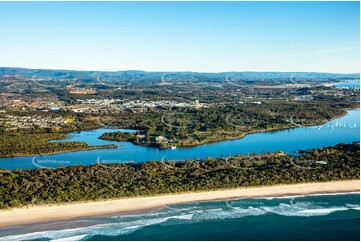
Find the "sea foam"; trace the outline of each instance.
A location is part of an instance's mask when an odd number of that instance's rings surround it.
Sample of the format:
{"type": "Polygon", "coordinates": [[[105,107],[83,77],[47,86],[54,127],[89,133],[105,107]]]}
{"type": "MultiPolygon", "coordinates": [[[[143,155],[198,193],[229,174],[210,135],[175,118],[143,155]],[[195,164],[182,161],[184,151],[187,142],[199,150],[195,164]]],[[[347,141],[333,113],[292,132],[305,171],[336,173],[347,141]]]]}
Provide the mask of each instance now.
{"type": "Polygon", "coordinates": [[[246,217],[264,216],[271,215],[301,217],[324,216],[332,213],[350,210],[360,210],[360,205],[347,203],[332,206],[327,203],[321,204],[306,202],[295,202],[294,198],[299,196],[293,196],[287,201],[286,197],[281,197],[279,202],[276,200],[271,201],[264,199],[262,203],[258,201],[258,203],[252,204],[253,199],[246,200],[251,203],[249,205],[243,200],[222,201],[201,203],[182,204],[171,206],[167,206],[162,209],[143,214],[130,215],[83,219],[77,221],[73,221],[75,226],[79,222],[81,222],[81,227],[35,232],[18,235],[9,235],[4,237],[0,237],[1,240],[86,240],[96,235],[107,236],[116,236],[129,234],[148,226],[159,225],[165,225],[163,226],[192,223],[197,223],[205,221],[209,221],[231,219],[236,219],[246,217]]]}

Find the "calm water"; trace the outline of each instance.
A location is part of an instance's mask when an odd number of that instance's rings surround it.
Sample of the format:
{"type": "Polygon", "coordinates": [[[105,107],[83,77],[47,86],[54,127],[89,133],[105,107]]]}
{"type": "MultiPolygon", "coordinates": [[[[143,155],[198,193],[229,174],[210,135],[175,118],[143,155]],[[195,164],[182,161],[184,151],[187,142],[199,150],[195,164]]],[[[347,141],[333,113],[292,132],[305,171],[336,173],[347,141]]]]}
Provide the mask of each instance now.
{"type": "Polygon", "coordinates": [[[136,215],[96,217],[48,224],[41,224],[4,229],[0,229],[0,240],[58,240],[62,239],[73,240],[195,240],[356,240],[360,240],[360,197],[359,193],[350,194],[306,196],[297,196],[291,197],[247,199],[197,203],[190,203],[170,206],[146,213],[136,215]]]}
{"type": "Polygon", "coordinates": [[[360,89],[360,80],[352,80],[354,81],[350,81],[342,83],[337,83],[331,85],[337,87],[342,88],[353,88],[360,89]]]}
{"type": "Polygon", "coordinates": [[[285,152],[292,153],[300,149],[316,148],[334,145],[342,142],[346,143],[350,143],[354,141],[360,141],[360,110],[356,109],[351,111],[345,116],[334,120],[323,125],[319,125],[312,127],[301,127],[272,132],[267,132],[252,134],[240,139],[220,142],[189,148],[178,148],[174,150],[169,149],[163,150],[155,148],[134,145],[128,142],[117,142],[100,140],[98,137],[105,132],[118,131],[113,129],[101,129],[76,133],[70,133],[66,139],[68,141],[83,141],[87,142],[91,145],[116,144],[121,146],[117,149],[103,149],[88,151],[82,151],[32,157],[24,157],[6,158],[0,159],[0,167],[9,169],[47,167],[56,167],[60,165],[68,166],[77,164],[114,163],[123,163],[131,161],[138,162],[142,162],[150,160],[160,160],[164,157],[170,160],[177,160],[189,158],[196,158],[217,157],[255,152],[260,153],[263,151],[277,151],[281,150],[285,152]]]}

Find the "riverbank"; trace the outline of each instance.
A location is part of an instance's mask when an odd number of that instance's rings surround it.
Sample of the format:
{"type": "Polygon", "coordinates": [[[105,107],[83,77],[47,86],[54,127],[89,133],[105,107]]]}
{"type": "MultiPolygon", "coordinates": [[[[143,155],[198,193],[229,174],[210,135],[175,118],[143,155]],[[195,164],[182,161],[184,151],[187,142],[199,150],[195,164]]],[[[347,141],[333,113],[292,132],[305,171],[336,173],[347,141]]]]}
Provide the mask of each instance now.
{"type": "MultiPolygon", "coordinates": [[[[24,153],[18,154],[4,155],[0,155],[0,158],[6,158],[23,157],[48,155],[52,155],[57,154],[74,152],[83,151],[88,151],[102,149],[115,149],[119,148],[119,145],[117,144],[110,144],[108,145],[102,145],[88,146],[88,145],[84,147],[74,147],[77,149],[71,149],[55,151],[50,151],[38,153],[39,154],[33,153],[24,153]]],[[[66,147],[64,148],[70,148],[68,147],[70,146],[66,147]]]]}
{"type": "Polygon", "coordinates": [[[314,122],[306,124],[297,124],[292,121],[292,116],[288,118],[289,123],[282,125],[275,125],[274,127],[264,128],[248,128],[235,125],[230,123],[226,120],[227,124],[234,126],[235,130],[231,132],[222,130],[211,132],[195,132],[192,134],[188,134],[188,138],[178,139],[176,138],[169,143],[167,138],[163,141],[157,141],[155,137],[158,135],[153,134],[153,141],[150,141],[143,138],[143,141],[139,141],[135,134],[126,133],[118,132],[107,132],[102,134],[99,139],[107,141],[128,142],[132,143],[133,145],[137,145],[147,147],[152,147],[165,150],[166,149],[177,147],[180,148],[190,148],[203,145],[216,143],[226,141],[241,139],[249,135],[259,133],[274,132],[300,127],[309,127],[318,125],[322,125],[326,123],[342,117],[347,115],[349,111],[359,109],[359,105],[355,103],[355,106],[349,108],[345,108],[341,109],[339,114],[333,116],[332,118],[328,119],[315,120],[314,122]],[[203,139],[195,138],[201,136],[202,134],[207,136],[203,139]]]}
{"type": "MultiPolygon", "coordinates": [[[[290,123],[286,126],[282,126],[263,129],[256,129],[239,132],[240,131],[228,132],[224,131],[220,133],[215,132],[210,135],[205,139],[201,140],[192,139],[188,139],[177,141],[178,143],[167,144],[154,142],[146,143],[148,142],[141,143],[135,141],[135,138],[123,139],[125,138],[107,138],[106,136],[113,133],[104,133],[99,139],[107,141],[125,142],[129,142],[136,145],[147,147],[151,147],[161,149],[168,149],[173,147],[184,148],[190,148],[202,145],[216,143],[224,141],[228,141],[232,140],[241,139],[248,135],[259,133],[272,132],[280,131],[300,127],[309,127],[317,125],[322,125],[326,123],[341,117],[346,116],[349,110],[354,110],[354,108],[349,109],[345,109],[343,113],[334,117],[329,120],[321,120],[317,122],[305,125],[298,125],[293,122],[291,117],[290,123]]],[[[127,133],[118,132],[123,135],[127,133]]]]}
{"type": "Polygon", "coordinates": [[[150,210],[168,205],[180,203],[195,202],[215,200],[224,200],[240,198],[268,197],[272,196],[299,195],[304,195],[324,193],[330,193],[351,192],[360,191],[360,180],[348,180],[346,181],[339,181],[323,183],[309,183],[290,185],[284,185],[257,187],[252,187],[204,192],[185,193],[146,197],[127,198],[93,202],[64,204],[44,206],[34,206],[26,208],[20,208],[0,211],[0,227],[10,227],[20,225],[44,222],[52,222],[84,217],[100,216],[102,215],[135,213],[150,210]]]}

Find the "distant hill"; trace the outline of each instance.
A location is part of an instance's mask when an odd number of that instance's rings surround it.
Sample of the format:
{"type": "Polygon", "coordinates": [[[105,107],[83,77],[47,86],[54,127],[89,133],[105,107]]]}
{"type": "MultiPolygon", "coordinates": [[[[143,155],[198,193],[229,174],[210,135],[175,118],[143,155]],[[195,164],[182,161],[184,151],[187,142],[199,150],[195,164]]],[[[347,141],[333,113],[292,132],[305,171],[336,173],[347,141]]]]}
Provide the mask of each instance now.
{"type": "Polygon", "coordinates": [[[360,78],[360,73],[346,74],[325,73],[311,72],[229,72],[213,73],[191,72],[148,72],[135,70],[110,72],[100,71],[88,71],[66,70],[36,69],[35,69],[4,67],[0,67],[0,75],[17,75],[31,78],[31,77],[35,76],[39,78],[64,79],[62,78],[70,79],[75,78],[86,79],[90,78],[91,79],[95,78],[100,75],[105,78],[116,78],[125,77],[130,79],[135,78],[148,79],[150,80],[155,78],[159,80],[165,73],[169,77],[177,78],[178,76],[182,76],[183,78],[194,77],[202,81],[211,81],[219,78],[223,78],[228,75],[232,75],[233,78],[258,79],[287,79],[291,78],[320,79],[333,79],[360,78]]]}

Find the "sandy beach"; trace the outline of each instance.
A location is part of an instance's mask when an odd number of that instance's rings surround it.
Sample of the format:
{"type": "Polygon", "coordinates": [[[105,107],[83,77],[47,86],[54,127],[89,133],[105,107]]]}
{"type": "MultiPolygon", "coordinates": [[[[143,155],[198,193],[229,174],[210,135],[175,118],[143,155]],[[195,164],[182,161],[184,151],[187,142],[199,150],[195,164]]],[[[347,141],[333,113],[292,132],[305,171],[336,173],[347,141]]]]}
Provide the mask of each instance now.
{"type": "Polygon", "coordinates": [[[6,227],[43,222],[51,222],[91,216],[95,216],[124,213],[122,214],[139,212],[157,208],[172,204],[201,201],[218,200],[223,200],[239,198],[264,197],[271,196],[302,195],[324,193],[352,192],[360,190],[360,180],[351,180],[349,181],[344,181],[321,183],[309,183],[293,185],[285,185],[245,188],[205,192],[190,193],[166,195],[147,197],[127,198],[95,202],[74,203],[68,204],[45,206],[35,206],[27,208],[22,208],[0,211],[0,227],[6,227]]]}

